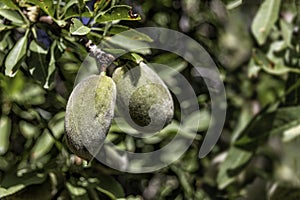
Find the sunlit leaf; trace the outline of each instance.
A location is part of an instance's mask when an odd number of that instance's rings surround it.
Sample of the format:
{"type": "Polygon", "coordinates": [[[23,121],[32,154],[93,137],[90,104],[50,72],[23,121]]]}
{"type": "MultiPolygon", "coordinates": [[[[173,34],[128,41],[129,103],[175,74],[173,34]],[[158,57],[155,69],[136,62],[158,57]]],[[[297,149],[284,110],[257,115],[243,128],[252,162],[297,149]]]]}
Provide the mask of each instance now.
{"type": "Polygon", "coordinates": [[[16,10],[18,10],[18,7],[17,6],[13,1],[9,0],[2,0],[1,2],[5,4],[8,8],[16,10]]]}
{"type": "Polygon", "coordinates": [[[8,76],[14,76],[22,61],[26,53],[27,48],[27,44],[28,38],[27,39],[28,33],[27,31],[26,33],[23,37],[19,39],[13,48],[9,53],[5,61],[5,65],[6,69],[5,70],[5,74],[8,76]]]}
{"type": "Polygon", "coordinates": [[[271,30],[278,18],[279,9],[281,4],[281,0],[265,0],[260,6],[260,7],[253,21],[251,28],[252,32],[254,35],[257,41],[260,45],[264,44],[271,30]]]}
{"type": "Polygon", "coordinates": [[[230,1],[228,4],[227,2],[226,8],[229,10],[236,8],[241,5],[242,5],[243,1],[241,0],[234,0],[230,1]]]}
{"type": "Polygon", "coordinates": [[[122,34],[122,35],[127,37],[131,39],[142,41],[151,42],[153,42],[153,39],[147,35],[134,29],[132,29],[126,26],[120,25],[115,25],[111,27],[109,31],[112,34],[122,34]]]}
{"type": "Polygon", "coordinates": [[[82,24],[81,21],[75,18],[72,19],[73,24],[71,24],[70,29],[70,33],[73,35],[85,35],[89,33],[90,32],[90,28],[87,27],[82,24]]]}
{"type": "Polygon", "coordinates": [[[100,14],[95,17],[95,22],[99,23],[103,23],[118,20],[141,20],[140,16],[139,15],[135,16],[130,15],[130,13],[132,10],[133,9],[129,6],[123,5],[119,5],[117,6],[112,7],[106,11],[102,13],[98,13],[100,14]]]}
{"type": "Polygon", "coordinates": [[[13,24],[22,25],[25,23],[24,20],[20,14],[16,11],[12,10],[0,9],[0,16],[2,16],[7,19],[11,21],[13,24]]]}
{"type": "Polygon", "coordinates": [[[0,24],[0,31],[2,31],[11,29],[15,28],[15,26],[3,25],[1,22],[0,24]]]}
{"type": "Polygon", "coordinates": [[[138,39],[132,38],[127,37],[122,34],[119,34],[112,37],[109,37],[105,38],[104,43],[105,45],[106,41],[109,45],[115,45],[117,49],[120,48],[125,50],[129,50],[132,52],[140,53],[145,55],[151,53],[150,45],[147,43],[138,39]]]}
{"type": "Polygon", "coordinates": [[[289,46],[291,46],[291,42],[293,33],[293,25],[289,23],[284,20],[280,20],[280,24],[282,35],[286,45],[289,46]]]}

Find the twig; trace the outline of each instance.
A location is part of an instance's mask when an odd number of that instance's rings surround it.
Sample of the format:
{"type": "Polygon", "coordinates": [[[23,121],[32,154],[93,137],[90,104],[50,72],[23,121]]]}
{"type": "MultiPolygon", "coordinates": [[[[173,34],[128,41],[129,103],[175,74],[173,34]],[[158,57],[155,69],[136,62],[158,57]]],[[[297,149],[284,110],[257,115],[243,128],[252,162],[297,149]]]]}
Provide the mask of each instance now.
{"type": "Polygon", "coordinates": [[[90,53],[90,56],[94,57],[96,60],[98,68],[100,73],[102,72],[106,72],[107,67],[115,60],[115,57],[112,55],[103,51],[94,44],[93,44],[91,40],[88,40],[85,44],[85,45],[87,49],[90,53]]]}

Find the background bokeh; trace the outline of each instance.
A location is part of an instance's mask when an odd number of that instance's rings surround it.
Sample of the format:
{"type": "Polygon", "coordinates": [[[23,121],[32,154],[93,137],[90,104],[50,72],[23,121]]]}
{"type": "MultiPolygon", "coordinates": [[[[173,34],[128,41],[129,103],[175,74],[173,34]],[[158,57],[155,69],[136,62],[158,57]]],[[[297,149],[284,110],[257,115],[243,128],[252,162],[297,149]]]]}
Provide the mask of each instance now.
{"type": "MultiPolygon", "coordinates": [[[[1,0],[0,5],[0,88],[0,199],[196,199],[274,199],[300,199],[299,164],[299,125],[300,119],[299,94],[299,20],[300,4],[298,0],[254,0],[174,0],[140,0],[136,1],[102,0],[95,1],[75,0],[42,1],[34,0],[1,0]],[[180,72],[189,81],[197,95],[200,110],[203,114],[200,126],[194,127],[195,116],[186,119],[185,130],[188,138],[190,131],[197,131],[196,137],[186,153],[178,160],[167,167],[152,173],[138,174],[123,173],[112,169],[94,160],[90,164],[70,152],[64,141],[64,120],[66,103],[73,88],[78,71],[83,61],[89,54],[83,42],[88,39],[96,44],[127,29],[150,26],[163,27],[179,31],[194,39],[202,45],[214,60],[218,67],[225,85],[228,105],[225,125],[220,139],[208,156],[202,159],[198,159],[198,153],[209,124],[210,114],[210,99],[204,79],[196,76],[192,66],[182,58],[169,52],[152,49],[129,53],[119,58],[114,64],[135,63],[141,59],[170,66],[180,72]]],[[[173,122],[153,138],[135,138],[123,132],[116,124],[112,124],[108,137],[118,147],[125,150],[138,153],[154,151],[166,145],[175,136],[177,123],[180,123],[180,104],[175,101],[175,114],[173,122]]],[[[106,51],[113,54],[118,52],[124,46],[120,43],[111,45],[106,51]]],[[[137,32],[137,41],[149,41],[148,37],[137,32]]]]}

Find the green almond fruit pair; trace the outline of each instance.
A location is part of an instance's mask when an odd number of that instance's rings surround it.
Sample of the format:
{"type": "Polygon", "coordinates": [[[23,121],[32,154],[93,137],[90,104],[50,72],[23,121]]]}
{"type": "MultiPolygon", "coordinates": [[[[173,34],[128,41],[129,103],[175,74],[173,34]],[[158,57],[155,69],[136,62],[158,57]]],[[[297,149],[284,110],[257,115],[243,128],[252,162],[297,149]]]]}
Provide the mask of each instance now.
{"type": "Polygon", "coordinates": [[[121,115],[131,126],[140,131],[145,132],[157,132],[163,128],[171,122],[173,115],[173,103],[171,95],[164,83],[156,73],[143,62],[138,66],[133,68],[121,67],[117,68],[113,74],[112,78],[108,77],[103,74],[99,75],[93,75],[88,77],[79,83],[74,89],[71,94],[67,104],[65,120],[66,141],[71,151],[83,159],[90,160],[98,153],[104,142],[106,136],[110,128],[114,114],[115,105],[117,105],[118,110],[121,115]]]}

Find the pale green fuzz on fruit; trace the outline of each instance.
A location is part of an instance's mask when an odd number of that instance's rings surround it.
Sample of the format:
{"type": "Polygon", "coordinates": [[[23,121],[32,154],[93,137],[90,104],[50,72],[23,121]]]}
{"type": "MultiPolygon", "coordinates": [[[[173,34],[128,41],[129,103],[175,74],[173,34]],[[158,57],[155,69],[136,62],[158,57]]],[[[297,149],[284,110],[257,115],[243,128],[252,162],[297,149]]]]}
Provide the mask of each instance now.
{"type": "Polygon", "coordinates": [[[90,160],[97,154],[101,147],[109,130],[114,114],[114,110],[116,99],[116,86],[114,82],[111,78],[104,75],[92,75],[83,80],[75,87],[70,96],[66,107],[65,126],[67,144],[71,151],[83,159],[90,160]]]}
{"type": "Polygon", "coordinates": [[[114,72],[112,77],[116,84],[117,88],[117,105],[118,111],[133,128],[143,132],[156,132],[160,130],[170,123],[173,117],[174,109],[172,97],[166,85],[156,73],[148,66],[144,63],[140,63],[140,65],[133,68],[129,68],[125,66],[117,68],[114,72]]]}

